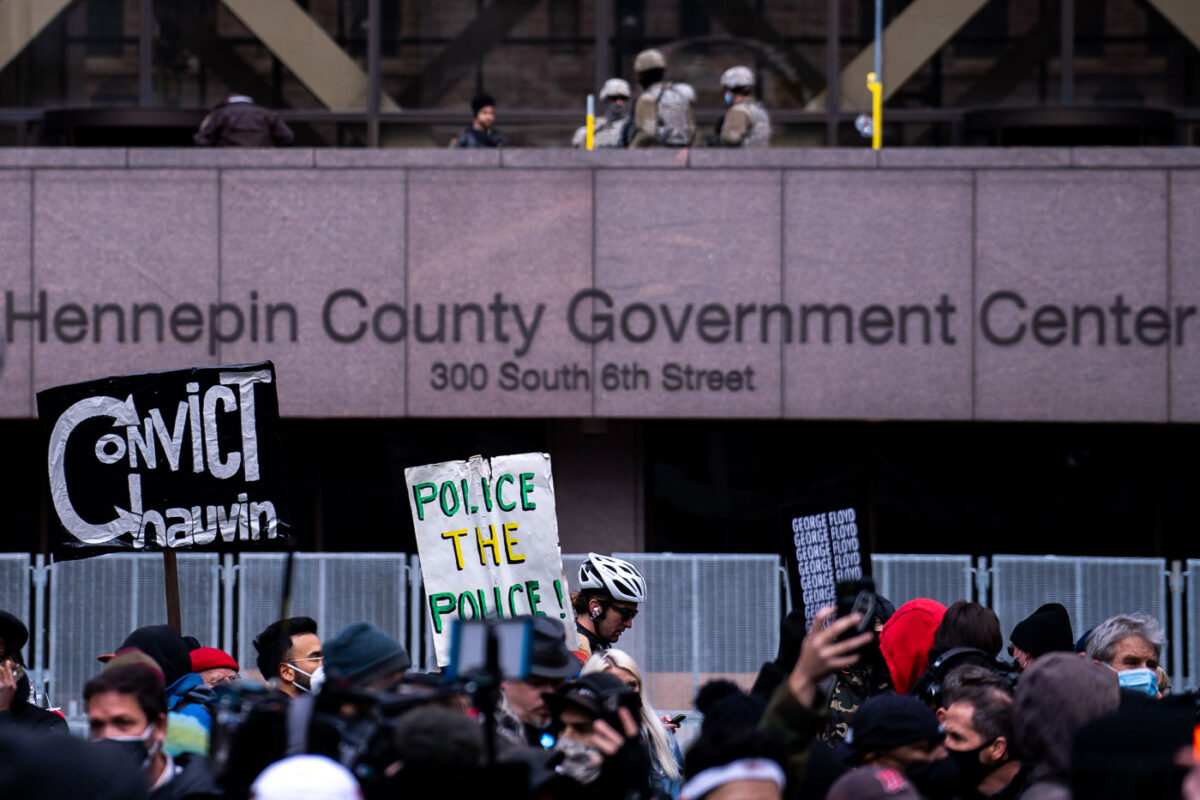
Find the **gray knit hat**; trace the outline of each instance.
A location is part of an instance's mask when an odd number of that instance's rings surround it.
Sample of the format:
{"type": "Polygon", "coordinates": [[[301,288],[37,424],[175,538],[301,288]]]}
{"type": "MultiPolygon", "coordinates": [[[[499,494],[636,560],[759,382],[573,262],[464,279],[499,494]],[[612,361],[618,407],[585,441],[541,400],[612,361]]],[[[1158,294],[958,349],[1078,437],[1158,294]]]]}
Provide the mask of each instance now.
{"type": "Polygon", "coordinates": [[[411,665],[411,660],[404,646],[370,623],[366,622],[356,622],[345,627],[324,643],[324,664],[326,671],[331,678],[341,678],[357,683],[368,681],[375,677],[391,672],[408,669],[411,665]]]}

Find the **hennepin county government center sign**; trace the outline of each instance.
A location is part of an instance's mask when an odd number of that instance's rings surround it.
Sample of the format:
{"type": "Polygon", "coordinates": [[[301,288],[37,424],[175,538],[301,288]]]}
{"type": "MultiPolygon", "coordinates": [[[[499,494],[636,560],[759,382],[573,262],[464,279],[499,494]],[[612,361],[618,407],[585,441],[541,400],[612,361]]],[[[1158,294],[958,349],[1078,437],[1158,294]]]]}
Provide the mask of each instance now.
{"type": "Polygon", "coordinates": [[[1200,179],[1188,151],[999,150],[937,152],[788,151],[691,156],[686,165],[658,154],[520,154],[520,163],[462,164],[462,153],[375,153],[360,165],[349,152],[289,151],[293,166],[190,162],[148,166],[55,164],[50,151],[29,168],[0,168],[3,325],[0,406],[6,416],[31,416],[33,391],[110,374],[271,360],[293,390],[279,400],[285,416],[683,417],[1169,421],[1200,419],[1200,179]],[[486,214],[461,214],[464,196],[488,198],[486,214]]]}

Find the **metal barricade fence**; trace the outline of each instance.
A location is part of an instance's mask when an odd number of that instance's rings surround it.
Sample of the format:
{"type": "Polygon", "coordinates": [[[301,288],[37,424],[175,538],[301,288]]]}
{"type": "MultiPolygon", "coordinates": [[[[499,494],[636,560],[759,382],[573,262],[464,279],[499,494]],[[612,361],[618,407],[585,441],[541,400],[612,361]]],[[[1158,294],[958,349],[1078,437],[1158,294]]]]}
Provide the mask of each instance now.
{"type": "MultiPolygon", "coordinates": [[[[646,579],[648,597],[631,629],[615,645],[631,653],[646,676],[647,696],[657,708],[671,710],[690,710],[695,692],[706,681],[720,677],[729,678],[748,689],[763,662],[773,660],[777,652],[781,611],[781,558],[775,555],[683,554],[621,553],[616,555],[633,563],[646,579]]],[[[573,591],[578,591],[578,569],[586,554],[563,555],[564,572],[573,591]]]]}
{"type": "MultiPolygon", "coordinates": [[[[100,670],[97,655],[112,653],[135,627],[167,623],[162,554],[156,553],[104,555],[77,561],[58,562],[50,565],[48,622],[49,638],[48,668],[45,674],[50,699],[70,717],[81,714],[83,685],[100,670]]],[[[197,637],[203,643],[218,642],[220,619],[220,569],[217,555],[180,553],[177,558],[183,632],[197,637]]]]}
{"type": "Polygon", "coordinates": [[[1135,611],[1149,614],[1159,620],[1167,632],[1167,563],[1164,559],[998,555],[992,557],[992,607],[999,617],[1006,642],[1016,624],[1046,603],[1059,602],[1068,610],[1073,633],[1077,637],[1115,614],[1135,611]]]}
{"type": "Polygon", "coordinates": [[[23,649],[23,655],[27,664],[33,663],[31,658],[36,638],[31,613],[30,556],[24,553],[0,554],[0,609],[9,612],[24,622],[31,630],[30,640],[23,649]]]}
{"type": "Polygon", "coordinates": [[[1186,570],[1186,581],[1185,585],[1186,589],[1186,603],[1179,604],[1181,612],[1186,605],[1187,671],[1187,686],[1200,686],[1200,560],[1190,559],[1185,562],[1186,570]]]}
{"type": "MultiPolygon", "coordinates": [[[[374,553],[297,553],[294,562],[290,612],[292,616],[308,616],[318,621],[321,639],[325,641],[348,623],[368,620],[399,642],[405,642],[408,634],[408,557],[404,554],[374,553]]],[[[280,617],[286,556],[277,552],[240,555],[237,576],[236,651],[234,655],[244,672],[255,669],[256,651],[252,643],[257,634],[280,617]]]]}
{"type": "MultiPolygon", "coordinates": [[[[663,710],[689,710],[696,689],[711,677],[728,677],[747,687],[763,662],[775,658],[782,612],[782,560],[776,555],[631,553],[617,555],[634,563],[646,577],[649,595],[635,622],[617,645],[630,652],[646,674],[648,698],[663,710]]],[[[1187,612],[1186,667],[1192,685],[1200,676],[1200,560],[1187,561],[1187,583],[1167,590],[1167,563],[1162,559],[996,556],[975,568],[969,555],[876,554],[873,569],[880,591],[898,606],[916,596],[932,597],[946,604],[973,598],[997,611],[1006,640],[1015,624],[1048,601],[1066,605],[1076,636],[1115,613],[1141,610],[1166,623],[1171,596],[1179,602],[1170,646],[1184,656],[1184,606],[1187,612]],[[984,580],[979,569],[991,574],[992,596],[989,604],[984,580]]],[[[166,621],[160,553],[110,555],[31,568],[27,554],[0,554],[0,607],[26,620],[32,633],[28,656],[50,649],[42,671],[51,700],[69,713],[79,714],[82,685],[100,669],[95,656],[112,651],[134,627],[166,621]],[[49,602],[43,624],[37,588],[49,578],[49,602]]],[[[416,668],[435,666],[418,558],[404,554],[331,553],[297,554],[290,613],[315,617],[325,639],[350,622],[367,619],[409,647],[416,668]]],[[[183,553],[178,557],[184,632],[231,650],[247,673],[255,668],[254,636],[279,616],[285,554],[249,553],[226,557],[227,569],[222,570],[217,555],[183,553]]],[[[576,591],[582,554],[563,555],[567,584],[576,591]]],[[[1180,658],[1171,660],[1179,687],[1186,666],[1180,658]]]]}
{"type": "Polygon", "coordinates": [[[970,556],[952,555],[872,554],[871,559],[871,568],[878,592],[898,607],[904,603],[919,597],[932,598],[947,606],[959,600],[975,600],[975,570],[970,556]]]}

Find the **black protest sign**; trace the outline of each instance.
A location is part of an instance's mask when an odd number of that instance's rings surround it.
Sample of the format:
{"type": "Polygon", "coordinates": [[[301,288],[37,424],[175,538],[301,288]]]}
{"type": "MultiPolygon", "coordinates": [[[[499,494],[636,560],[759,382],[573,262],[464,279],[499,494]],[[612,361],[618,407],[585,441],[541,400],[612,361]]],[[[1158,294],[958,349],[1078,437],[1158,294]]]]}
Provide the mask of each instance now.
{"type": "Polygon", "coordinates": [[[858,580],[871,573],[867,543],[866,502],[859,496],[831,498],[782,508],[782,551],[786,561],[793,608],[803,609],[808,628],[819,609],[836,604],[836,586],[838,582],[858,580]]]}
{"type": "Polygon", "coordinates": [[[285,527],[284,456],[278,429],[279,418],[274,366],[267,362],[249,365],[191,369],[113,377],[47,389],[36,395],[46,448],[51,499],[63,528],[79,544],[88,546],[172,548],[259,542],[278,538],[285,527]]]}

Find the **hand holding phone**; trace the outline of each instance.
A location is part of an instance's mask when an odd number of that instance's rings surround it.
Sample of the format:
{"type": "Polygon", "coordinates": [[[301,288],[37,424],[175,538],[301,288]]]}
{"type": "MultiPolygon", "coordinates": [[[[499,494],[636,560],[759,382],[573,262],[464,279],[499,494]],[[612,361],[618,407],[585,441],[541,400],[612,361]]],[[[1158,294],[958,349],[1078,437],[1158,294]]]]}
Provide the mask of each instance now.
{"type": "Polygon", "coordinates": [[[837,603],[836,618],[841,619],[854,614],[862,615],[860,621],[837,637],[837,641],[843,641],[873,630],[874,619],[878,614],[878,604],[874,581],[869,576],[857,581],[840,582],[836,588],[837,603]]]}

